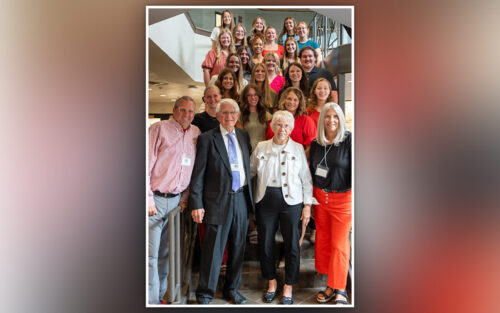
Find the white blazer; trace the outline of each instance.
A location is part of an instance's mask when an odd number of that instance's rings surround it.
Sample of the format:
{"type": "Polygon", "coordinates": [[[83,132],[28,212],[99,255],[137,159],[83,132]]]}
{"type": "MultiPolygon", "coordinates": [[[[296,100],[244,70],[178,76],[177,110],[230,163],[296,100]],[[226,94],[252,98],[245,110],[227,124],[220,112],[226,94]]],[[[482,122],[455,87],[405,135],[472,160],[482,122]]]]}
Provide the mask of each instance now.
{"type": "Polygon", "coordinates": [[[251,169],[251,177],[257,176],[257,184],[254,196],[255,203],[260,202],[264,196],[270,177],[271,168],[280,167],[280,173],[286,173],[282,177],[282,191],[285,202],[290,205],[294,205],[303,202],[305,206],[313,203],[312,190],[313,192],[312,180],[303,146],[295,142],[290,137],[287,143],[283,150],[286,155],[285,163],[283,166],[279,161],[278,154],[272,150],[272,139],[265,141],[259,142],[252,154],[250,159],[251,169]]]}

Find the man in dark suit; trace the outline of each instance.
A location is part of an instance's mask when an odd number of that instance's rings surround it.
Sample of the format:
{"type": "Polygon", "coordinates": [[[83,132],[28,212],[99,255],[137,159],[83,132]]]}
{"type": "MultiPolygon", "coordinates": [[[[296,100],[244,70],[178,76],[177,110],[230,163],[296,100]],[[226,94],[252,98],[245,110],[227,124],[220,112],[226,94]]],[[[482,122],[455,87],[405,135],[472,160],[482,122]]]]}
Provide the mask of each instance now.
{"type": "Polygon", "coordinates": [[[247,300],[237,291],[240,282],[249,214],[253,212],[253,201],[251,188],[250,161],[251,146],[248,134],[244,131],[234,127],[239,117],[239,106],[233,99],[222,99],[216,109],[216,116],[221,125],[198,136],[196,157],[192,174],[190,186],[190,204],[192,218],[197,223],[205,222],[206,231],[201,248],[201,259],[199,283],[196,293],[197,302],[201,304],[209,304],[214,297],[219,275],[221,262],[226,242],[228,242],[228,261],[223,293],[224,298],[236,304],[246,304],[247,300]]]}

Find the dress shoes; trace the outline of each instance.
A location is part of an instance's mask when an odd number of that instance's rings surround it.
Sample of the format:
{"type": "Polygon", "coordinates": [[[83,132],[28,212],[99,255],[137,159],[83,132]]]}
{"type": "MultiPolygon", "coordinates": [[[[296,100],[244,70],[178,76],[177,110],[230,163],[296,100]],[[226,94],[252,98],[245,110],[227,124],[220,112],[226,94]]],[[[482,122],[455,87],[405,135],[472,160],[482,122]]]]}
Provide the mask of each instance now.
{"type": "Polygon", "coordinates": [[[277,294],[277,290],[276,290],[272,292],[267,292],[264,294],[264,298],[267,303],[271,303],[275,298],[277,294]]]}
{"type": "Polygon", "coordinates": [[[223,294],[224,299],[226,299],[226,300],[234,303],[235,304],[247,304],[248,302],[246,298],[238,292],[236,291],[225,294],[223,294]]]}
{"type": "Polygon", "coordinates": [[[281,303],[285,305],[289,305],[293,304],[294,300],[293,295],[290,297],[283,296],[281,302],[281,303]]]}
{"type": "Polygon", "coordinates": [[[206,298],[202,297],[198,297],[200,298],[197,298],[197,303],[200,304],[210,304],[211,300],[211,299],[206,298]]]}

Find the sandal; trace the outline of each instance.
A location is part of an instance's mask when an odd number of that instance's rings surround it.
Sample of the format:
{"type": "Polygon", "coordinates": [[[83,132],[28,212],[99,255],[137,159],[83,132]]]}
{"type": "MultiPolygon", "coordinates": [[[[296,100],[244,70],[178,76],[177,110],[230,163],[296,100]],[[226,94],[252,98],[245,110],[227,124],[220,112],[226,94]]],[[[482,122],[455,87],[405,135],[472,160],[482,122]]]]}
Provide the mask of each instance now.
{"type": "Polygon", "coordinates": [[[316,299],[318,303],[327,303],[331,301],[335,296],[336,294],[334,290],[330,287],[327,286],[325,290],[323,291],[319,291],[316,299]],[[330,290],[333,292],[330,295],[326,293],[329,289],[330,290]],[[322,296],[322,298],[319,297],[322,296]]]}
{"type": "Polygon", "coordinates": [[[334,291],[334,295],[340,295],[346,298],[346,300],[336,300],[335,299],[334,304],[344,304],[348,305],[350,304],[346,301],[348,298],[348,296],[346,290],[342,290],[336,289],[334,291]]]}

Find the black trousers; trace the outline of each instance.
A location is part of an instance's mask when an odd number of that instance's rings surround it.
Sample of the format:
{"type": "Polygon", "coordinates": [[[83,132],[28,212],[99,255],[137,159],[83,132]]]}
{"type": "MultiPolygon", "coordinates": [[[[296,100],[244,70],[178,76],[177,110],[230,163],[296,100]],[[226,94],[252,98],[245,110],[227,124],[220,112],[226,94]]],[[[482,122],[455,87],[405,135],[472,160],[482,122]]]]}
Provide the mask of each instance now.
{"type": "Polygon", "coordinates": [[[244,191],[231,195],[231,206],[225,223],[221,225],[209,224],[205,224],[205,236],[202,243],[200,269],[199,284],[196,290],[196,295],[197,299],[202,298],[213,299],[215,294],[220,271],[220,267],[226,244],[228,242],[228,254],[227,267],[223,292],[226,294],[237,290],[240,284],[248,224],[247,197],[248,187],[245,187],[244,191]]]}
{"type": "Polygon", "coordinates": [[[276,278],[276,267],[274,255],[275,241],[275,237],[278,227],[278,222],[284,239],[285,259],[285,284],[290,285],[297,284],[300,265],[300,248],[299,241],[301,233],[300,220],[303,206],[302,202],[296,205],[288,205],[284,200],[281,187],[267,187],[265,194],[262,200],[256,204],[256,214],[258,226],[258,240],[261,269],[263,278],[271,280],[276,278]]]}

